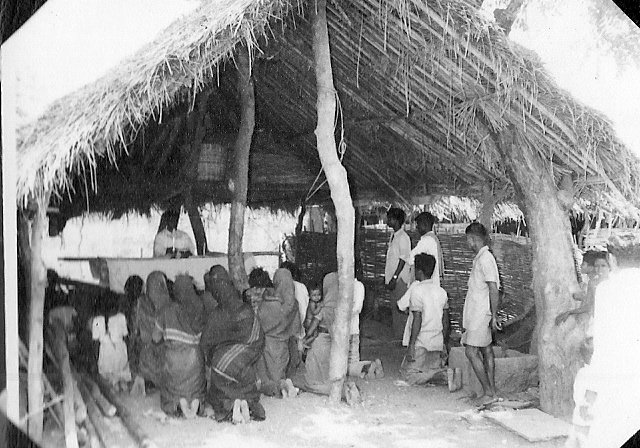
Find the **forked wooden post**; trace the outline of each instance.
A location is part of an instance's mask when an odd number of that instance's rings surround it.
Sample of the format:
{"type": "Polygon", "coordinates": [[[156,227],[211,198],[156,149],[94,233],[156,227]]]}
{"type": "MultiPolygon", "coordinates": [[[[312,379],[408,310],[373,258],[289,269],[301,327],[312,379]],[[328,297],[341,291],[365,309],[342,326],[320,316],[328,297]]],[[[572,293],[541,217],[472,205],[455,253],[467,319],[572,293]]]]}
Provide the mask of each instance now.
{"type": "Polygon", "coordinates": [[[537,341],[537,354],[539,358],[540,390],[540,402],[543,410],[557,416],[568,416],[573,410],[573,385],[576,373],[584,362],[580,354],[580,346],[584,339],[584,333],[573,318],[560,325],[555,325],[555,319],[559,313],[574,306],[571,292],[577,285],[576,273],[573,258],[572,242],[569,218],[559,199],[558,190],[548,164],[544,163],[538,154],[524,143],[516,144],[516,134],[514,128],[506,128],[497,137],[493,134],[508,169],[508,173],[525,205],[528,226],[533,246],[533,281],[537,321],[534,337],[537,341]]]}
{"type": "Polygon", "coordinates": [[[250,60],[251,56],[247,47],[239,46],[235,60],[238,72],[237,87],[240,99],[241,114],[239,131],[234,147],[234,169],[229,182],[229,188],[232,194],[229,228],[228,255],[228,264],[231,277],[237,289],[242,290],[248,288],[248,278],[245,268],[242,243],[244,230],[244,219],[247,200],[249,160],[250,150],[255,123],[255,101],[253,80],[251,74],[250,60]]]}
{"type": "Polygon", "coordinates": [[[337,260],[339,279],[339,298],[332,330],[332,337],[330,361],[330,378],[332,382],[330,401],[337,402],[341,401],[342,389],[347,370],[347,364],[349,345],[349,327],[353,296],[354,262],[354,210],[346,172],[337,155],[334,131],[334,120],[336,112],[336,93],[333,82],[326,14],[326,0],[318,0],[311,12],[313,36],[313,48],[317,88],[317,126],[315,131],[319,156],[331,191],[331,196],[335,207],[337,220],[337,260]]]}
{"type": "Polygon", "coordinates": [[[43,198],[38,199],[32,224],[31,243],[30,303],[29,336],[28,381],[28,408],[29,414],[33,414],[29,421],[28,428],[28,435],[37,443],[42,443],[43,419],[43,380],[42,376],[43,358],[43,320],[46,282],[47,284],[46,271],[42,257],[42,243],[47,226],[46,212],[50,195],[46,193],[43,198]]]}

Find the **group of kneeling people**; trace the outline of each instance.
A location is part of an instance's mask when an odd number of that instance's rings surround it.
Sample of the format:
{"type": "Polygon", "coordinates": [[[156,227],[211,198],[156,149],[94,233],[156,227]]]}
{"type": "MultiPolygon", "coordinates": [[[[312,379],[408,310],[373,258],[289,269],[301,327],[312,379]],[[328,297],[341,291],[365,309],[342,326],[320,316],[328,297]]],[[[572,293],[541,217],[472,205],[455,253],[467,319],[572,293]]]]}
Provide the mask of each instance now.
{"type": "MultiPolygon", "coordinates": [[[[220,265],[213,266],[204,276],[205,292],[198,292],[190,275],[178,275],[172,283],[159,271],[151,273],[145,283],[138,277],[130,277],[125,286],[128,297],[138,297],[132,322],[133,349],[129,361],[136,376],[132,392],[152,383],[160,390],[162,410],[169,415],[192,418],[198,415],[207,415],[219,421],[245,422],[265,419],[265,411],[260,402],[260,395],[288,398],[296,396],[300,390],[326,395],[330,394],[329,361],[332,325],[338,298],[338,277],[336,272],[326,275],[321,283],[306,286],[298,281],[299,273],[295,265],[288,264],[275,272],[272,281],[266,271],[256,267],[249,275],[250,288],[240,293],[235,287],[227,271],[220,265]],[[294,375],[304,358],[304,375],[294,375]]],[[[364,286],[356,280],[354,288],[354,303],[351,325],[351,343],[349,357],[349,374],[370,379],[384,376],[381,361],[359,361],[359,316],[364,298],[364,286]]],[[[343,390],[343,398],[349,401],[359,400],[359,390],[353,381],[346,381],[343,390]]]]}

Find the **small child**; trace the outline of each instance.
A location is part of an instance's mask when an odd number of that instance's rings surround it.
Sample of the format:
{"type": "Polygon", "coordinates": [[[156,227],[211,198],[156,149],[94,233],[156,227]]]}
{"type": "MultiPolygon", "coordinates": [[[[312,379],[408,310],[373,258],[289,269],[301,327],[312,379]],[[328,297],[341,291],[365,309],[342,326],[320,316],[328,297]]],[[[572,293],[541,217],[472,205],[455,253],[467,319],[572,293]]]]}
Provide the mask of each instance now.
{"type": "Polygon", "coordinates": [[[312,342],[318,337],[318,331],[317,329],[319,321],[315,318],[320,312],[322,308],[322,285],[316,281],[309,286],[309,302],[306,313],[304,323],[305,333],[305,337],[302,341],[303,349],[303,358],[306,358],[306,353],[312,342]]]}

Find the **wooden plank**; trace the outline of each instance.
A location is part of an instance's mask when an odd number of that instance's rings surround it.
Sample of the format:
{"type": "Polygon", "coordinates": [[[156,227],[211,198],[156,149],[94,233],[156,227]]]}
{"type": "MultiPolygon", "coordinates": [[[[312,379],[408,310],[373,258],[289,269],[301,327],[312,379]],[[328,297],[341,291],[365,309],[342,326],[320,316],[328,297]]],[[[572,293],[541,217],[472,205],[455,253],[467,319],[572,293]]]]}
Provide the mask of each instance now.
{"type": "Polygon", "coordinates": [[[568,423],[543,412],[537,409],[525,409],[516,411],[491,412],[483,414],[486,418],[515,433],[524,438],[530,442],[536,442],[545,441],[568,436],[572,426],[568,423]]]}

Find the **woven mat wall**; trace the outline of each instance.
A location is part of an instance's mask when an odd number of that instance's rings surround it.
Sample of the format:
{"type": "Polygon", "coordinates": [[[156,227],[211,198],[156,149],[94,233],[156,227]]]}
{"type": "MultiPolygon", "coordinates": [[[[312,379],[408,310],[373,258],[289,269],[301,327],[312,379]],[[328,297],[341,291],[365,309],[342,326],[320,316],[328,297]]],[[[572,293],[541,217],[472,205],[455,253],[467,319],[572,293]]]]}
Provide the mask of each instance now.
{"type": "MultiPolygon", "coordinates": [[[[504,293],[499,313],[508,326],[523,318],[532,307],[534,302],[531,286],[532,279],[531,264],[531,244],[526,238],[497,234],[493,234],[492,250],[497,261],[504,293]]],[[[467,283],[474,255],[472,251],[467,247],[465,234],[456,232],[449,233],[439,232],[445,263],[445,269],[443,285],[449,296],[452,331],[460,333],[463,304],[467,289],[467,283]]],[[[367,301],[373,301],[379,306],[392,306],[389,302],[389,292],[383,288],[386,251],[391,231],[378,229],[364,229],[360,235],[360,256],[362,264],[362,279],[365,284],[367,293],[367,301]]],[[[304,233],[296,239],[297,251],[297,263],[303,275],[303,281],[308,282],[318,279],[324,274],[338,269],[335,254],[336,242],[336,234],[304,233]]],[[[419,238],[417,232],[408,232],[414,247],[419,238]]]]}
{"type": "MultiPolygon", "coordinates": [[[[507,326],[512,324],[523,318],[532,307],[534,302],[531,286],[532,279],[531,262],[531,244],[526,238],[498,234],[494,234],[492,248],[499,270],[504,294],[499,312],[507,326]]],[[[445,261],[445,268],[443,286],[450,298],[450,312],[453,331],[461,333],[462,311],[467,290],[467,283],[474,255],[472,251],[467,247],[465,235],[454,232],[450,233],[440,232],[439,236],[445,261]]],[[[367,287],[367,294],[374,294],[376,302],[390,306],[389,293],[382,287],[384,276],[385,259],[387,246],[391,234],[390,230],[366,229],[361,236],[361,257],[363,268],[363,278],[367,287]]],[[[414,232],[408,232],[414,247],[420,236],[414,232]]]]}

